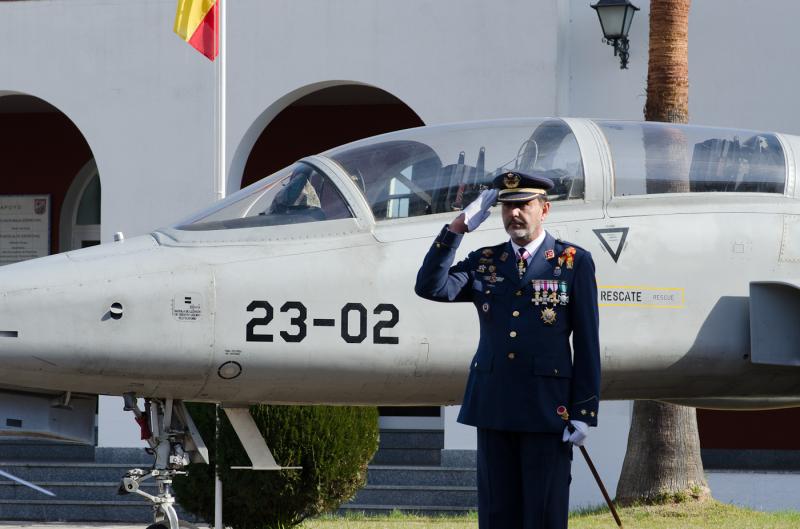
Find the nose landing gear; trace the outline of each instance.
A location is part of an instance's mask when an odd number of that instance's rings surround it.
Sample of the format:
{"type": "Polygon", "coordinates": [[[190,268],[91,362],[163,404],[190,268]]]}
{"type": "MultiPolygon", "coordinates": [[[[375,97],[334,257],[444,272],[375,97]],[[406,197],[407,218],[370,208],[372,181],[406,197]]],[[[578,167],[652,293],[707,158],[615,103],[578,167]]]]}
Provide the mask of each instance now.
{"type": "Polygon", "coordinates": [[[134,394],[125,394],[125,411],[132,411],[141,429],[142,439],[147,441],[150,448],[146,450],[156,458],[151,470],[130,469],[123,478],[119,490],[120,494],[138,494],[151,502],[153,507],[154,523],[147,529],[194,529],[193,525],[179,519],[174,506],[175,499],[171,491],[171,486],[174,476],[187,474],[182,469],[191,462],[201,462],[208,463],[208,451],[183,402],[170,399],[146,399],[144,413],[139,408],[134,394]],[[156,494],[151,494],[141,489],[141,484],[151,478],[155,480],[156,494]]]}

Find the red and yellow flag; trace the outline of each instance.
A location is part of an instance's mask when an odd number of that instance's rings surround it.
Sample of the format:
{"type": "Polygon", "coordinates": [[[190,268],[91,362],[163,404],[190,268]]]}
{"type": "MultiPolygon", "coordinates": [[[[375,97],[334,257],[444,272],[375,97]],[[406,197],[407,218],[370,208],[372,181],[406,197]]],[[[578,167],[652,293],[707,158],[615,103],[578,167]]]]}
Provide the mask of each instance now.
{"type": "Polygon", "coordinates": [[[219,47],[218,17],[218,0],[178,0],[174,29],[175,33],[212,61],[217,57],[219,47]]]}

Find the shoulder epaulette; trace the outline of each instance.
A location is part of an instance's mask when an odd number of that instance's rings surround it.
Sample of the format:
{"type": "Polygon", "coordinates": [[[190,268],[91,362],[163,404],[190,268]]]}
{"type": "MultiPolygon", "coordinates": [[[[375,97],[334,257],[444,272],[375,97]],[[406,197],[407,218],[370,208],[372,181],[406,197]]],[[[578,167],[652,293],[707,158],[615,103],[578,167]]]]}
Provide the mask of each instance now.
{"type": "Polygon", "coordinates": [[[556,243],[562,245],[566,247],[572,247],[576,249],[585,252],[589,251],[576,244],[560,239],[556,239],[556,243]]]}

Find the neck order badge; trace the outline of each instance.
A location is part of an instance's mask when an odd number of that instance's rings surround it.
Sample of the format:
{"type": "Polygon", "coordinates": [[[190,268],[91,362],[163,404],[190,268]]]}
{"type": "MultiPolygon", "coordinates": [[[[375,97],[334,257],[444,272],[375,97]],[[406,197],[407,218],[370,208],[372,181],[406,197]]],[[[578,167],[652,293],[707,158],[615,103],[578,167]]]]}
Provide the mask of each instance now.
{"type": "Polygon", "coordinates": [[[217,56],[219,50],[218,13],[218,6],[219,0],[178,0],[174,28],[174,32],[209,59],[213,61],[217,56]]]}
{"type": "Polygon", "coordinates": [[[518,263],[517,261],[518,269],[518,273],[520,278],[524,277],[527,267],[527,260],[530,256],[529,252],[524,248],[519,248],[518,263]]]}

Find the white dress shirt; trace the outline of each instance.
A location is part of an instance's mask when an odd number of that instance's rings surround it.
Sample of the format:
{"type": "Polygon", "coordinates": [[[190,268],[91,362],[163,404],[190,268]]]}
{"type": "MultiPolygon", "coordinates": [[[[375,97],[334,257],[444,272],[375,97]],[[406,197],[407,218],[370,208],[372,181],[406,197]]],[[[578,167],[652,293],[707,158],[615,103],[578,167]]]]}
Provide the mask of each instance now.
{"type": "MultiPolygon", "coordinates": [[[[535,239],[523,247],[528,251],[529,255],[528,259],[526,261],[526,266],[529,266],[533,256],[543,242],[545,238],[546,234],[545,230],[542,230],[542,233],[535,239]]],[[[511,239],[511,243],[518,260],[519,256],[519,249],[523,248],[517,244],[511,239]]]]}

